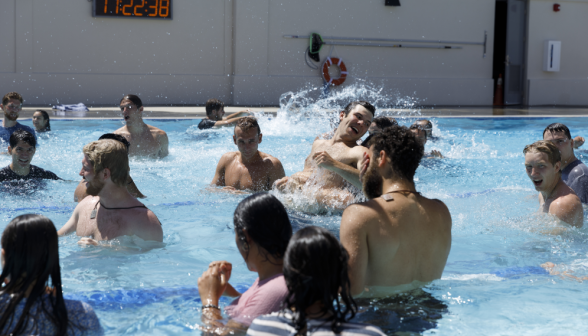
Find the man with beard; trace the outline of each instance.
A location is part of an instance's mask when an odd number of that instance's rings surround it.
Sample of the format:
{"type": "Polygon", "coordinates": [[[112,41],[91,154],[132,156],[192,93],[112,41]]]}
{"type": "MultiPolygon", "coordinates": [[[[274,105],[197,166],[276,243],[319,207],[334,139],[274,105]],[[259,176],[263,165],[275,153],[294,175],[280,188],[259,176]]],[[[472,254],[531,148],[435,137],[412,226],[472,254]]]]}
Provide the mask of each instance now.
{"type": "Polygon", "coordinates": [[[10,92],[3,97],[0,107],[4,113],[3,123],[0,129],[0,138],[6,143],[8,143],[11,135],[15,131],[19,129],[24,130],[32,134],[36,138],[36,134],[34,130],[30,127],[21,124],[17,122],[19,114],[22,109],[23,99],[19,93],[15,92],[10,92]]]}
{"type": "Polygon", "coordinates": [[[61,237],[75,231],[78,236],[85,237],[80,240],[79,244],[97,245],[99,240],[109,240],[126,235],[135,235],[144,240],[163,242],[163,234],[161,225],[155,214],[128,192],[127,187],[129,175],[129,164],[128,155],[125,147],[121,142],[110,139],[105,139],[88,143],[83,149],[84,156],[80,174],[86,182],[86,192],[90,195],[99,197],[86,197],[77,205],[70,219],[58,232],[61,237]]]}
{"type": "Polygon", "coordinates": [[[352,295],[358,295],[365,291],[368,295],[376,296],[385,295],[392,290],[408,290],[441,277],[451,246],[451,216],[445,204],[439,200],[426,198],[416,191],[413,178],[424,152],[423,145],[407,127],[393,126],[380,133],[374,135],[368,144],[369,150],[361,166],[363,190],[369,201],[351,205],[343,213],[340,229],[340,240],[350,254],[349,263],[352,295]]]}
{"type": "Polygon", "coordinates": [[[129,155],[134,156],[141,156],[153,158],[162,158],[168,155],[169,140],[165,131],[145,123],[142,116],[143,106],[141,99],[137,95],[130,94],[124,96],[120,102],[120,108],[124,118],[126,125],[114,132],[125,137],[131,145],[129,149],[129,155]]]}
{"type": "Polygon", "coordinates": [[[313,143],[310,155],[306,159],[303,171],[276,181],[276,186],[279,190],[292,192],[296,190],[302,190],[305,186],[314,193],[308,196],[315,198],[318,203],[325,206],[343,208],[356,199],[356,190],[361,188],[361,183],[359,179],[359,171],[360,163],[367,150],[365,147],[357,145],[357,141],[366,133],[372,122],[375,112],[375,107],[366,101],[357,101],[348,104],[339,116],[340,122],[333,137],[327,140],[317,139],[313,143]]]}

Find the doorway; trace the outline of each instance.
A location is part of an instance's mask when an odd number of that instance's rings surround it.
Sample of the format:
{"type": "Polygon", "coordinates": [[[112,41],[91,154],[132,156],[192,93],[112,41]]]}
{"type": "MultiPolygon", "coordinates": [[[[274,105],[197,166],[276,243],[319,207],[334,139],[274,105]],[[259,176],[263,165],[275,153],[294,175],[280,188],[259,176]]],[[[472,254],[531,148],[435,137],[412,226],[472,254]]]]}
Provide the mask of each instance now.
{"type": "Polygon", "coordinates": [[[493,78],[495,82],[495,89],[499,77],[502,76],[503,100],[503,105],[518,105],[523,104],[523,99],[525,91],[525,65],[526,61],[525,52],[527,19],[526,16],[526,0],[496,0],[495,15],[494,45],[493,64],[493,78]]]}

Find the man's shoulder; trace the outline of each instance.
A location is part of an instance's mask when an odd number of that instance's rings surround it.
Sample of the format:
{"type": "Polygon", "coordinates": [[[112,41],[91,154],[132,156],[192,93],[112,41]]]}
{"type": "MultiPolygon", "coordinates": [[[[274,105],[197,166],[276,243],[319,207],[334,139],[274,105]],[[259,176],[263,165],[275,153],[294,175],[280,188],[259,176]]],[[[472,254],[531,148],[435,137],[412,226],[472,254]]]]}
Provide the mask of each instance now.
{"type": "Polygon", "coordinates": [[[222,155],[220,161],[219,159],[219,163],[222,162],[229,163],[229,161],[232,161],[238,157],[239,153],[238,151],[234,151],[232,152],[227,152],[222,155]]]}
{"type": "Polygon", "coordinates": [[[264,161],[266,160],[271,162],[273,166],[280,164],[281,166],[281,161],[275,157],[269,154],[259,151],[260,156],[261,156],[264,161]]]}
{"type": "Polygon", "coordinates": [[[198,125],[198,128],[201,129],[208,129],[214,127],[216,123],[217,122],[211,119],[205,118],[203,119],[202,119],[198,125]]]}
{"type": "Polygon", "coordinates": [[[14,127],[18,129],[22,129],[30,132],[34,134],[34,131],[32,127],[24,125],[18,122],[17,122],[14,127]]]}
{"type": "Polygon", "coordinates": [[[152,134],[158,137],[167,135],[167,133],[161,129],[154,126],[148,125],[147,125],[149,129],[152,134]]]}
{"type": "MultiPolygon", "coordinates": [[[[343,219],[349,219],[353,225],[362,225],[367,223],[378,218],[378,215],[382,208],[381,204],[379,204],[378,199],[373,199],[365,202],[357,203],[349,205],[343,212],[343,219]]],[[[341,225],[343,225],[343,221],[342,219],[341,225]]]]}
{"type": "Polygon", "coordinates": [[[115,134],[124,135],[128,135],[131,133],[128,130],[127,126],[126,125],[118,129],[113,132],[115,134]]]}

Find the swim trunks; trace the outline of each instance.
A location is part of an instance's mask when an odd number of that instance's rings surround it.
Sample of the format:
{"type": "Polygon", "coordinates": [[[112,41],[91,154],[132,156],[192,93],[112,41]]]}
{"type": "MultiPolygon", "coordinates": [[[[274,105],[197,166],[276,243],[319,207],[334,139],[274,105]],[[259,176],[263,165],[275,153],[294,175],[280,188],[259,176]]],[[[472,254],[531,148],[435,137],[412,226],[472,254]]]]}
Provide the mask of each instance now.
{"type": "Polygon", "coordinates": [[[202,119],[200,123],[198,124],[198,128],[202,130],[203,129],[209,129],[215,126],[216,122],[216,121],[209,119],[202,119]]]}

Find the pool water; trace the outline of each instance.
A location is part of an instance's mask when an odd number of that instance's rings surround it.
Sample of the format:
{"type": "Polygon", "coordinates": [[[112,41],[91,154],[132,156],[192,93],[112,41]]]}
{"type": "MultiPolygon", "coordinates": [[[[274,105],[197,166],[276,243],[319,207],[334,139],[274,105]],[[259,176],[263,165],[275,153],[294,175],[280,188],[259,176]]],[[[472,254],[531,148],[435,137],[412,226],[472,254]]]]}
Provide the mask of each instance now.
{"type": "MultiPolygon", "coordinates": [[[[453,219],[453,245],[443,277],[425,288],[426,303],[416,301],[407,315],[424,318],[416,328],[386,307],[402,307],[402,302],[376,302],[364,308],[363,319],[378,321],[381,326],[438,335],[496,335],[583,334],[588,329],[585,284],[575,280],[547,274],[537,267],[548,260],[579,276],[588,276],[588,236],[584,229],[573,229],[560,236],[544,234],[554,222],[548,216],[535,214],[539,207],[536,193],[524,171],[522,147],[541,138],[544,126],[556,121],[566,123],[574,135],[588,135],[584,118],[433,118],[435,141],[427,143],[426,150],[437,149],[443,153],[444,159],[424,159],[416,174],[416,188],[426,196],[440,199],[447,204],[453,219]]],[[[160,334],[199,333],[200,303],[196,286],[198,278],[212,260],[228,260],[234,264],[231,282],[244,291],[255,279],[255,274],[248,271],[235,245],[232,224],[233,210],[243,197],[208,189],[221,154],[236,149],[229,129],[199,131],[196,126],[200,120],[151,120],[147,122],[166,131],[170,140],[170,155],[162,160],[131,159],[131,174],[139,188],[148,197],[144,202],[163,222],[165,248],[147,249],[129,239],[116,240],[108,246],[83,248],[77,245],[78,238],[74,235],[59,239],[64,292],[67,297],[85,300],[93,305],[107,334],[160,334]]],[[[74,209],[73,192],[79,180],[83,145],[121,126],[121,120],[52,120],[53,131],[39,136],[39,145],[33,164],[52,171],[68,181],[48,181],[44,188],[27,194],[0,193],[0,230],[15,216],[26,213],[41,213],[49,217],[59,229],[68,219],[74,209]]],[[[331,129],[329,118],[311,118],[280,113],[278,117],[260,116],[263,139],[259,149],[282,160],[287,175],[300,171],[315,137],[331,129]]],[[[295,230],[308,225],[323,226],[338,235],[340,213],[318,215],[297,209],[289,211],[295,230]]],[[[400,125],[409,125],[415,118],[399,118],[400,125]]],[[[0,166],[8,165],[11,157],[2,154],[0,166]]],[[[588,153],[580,149],[576,154],[581,158],[588,153]]]]}

